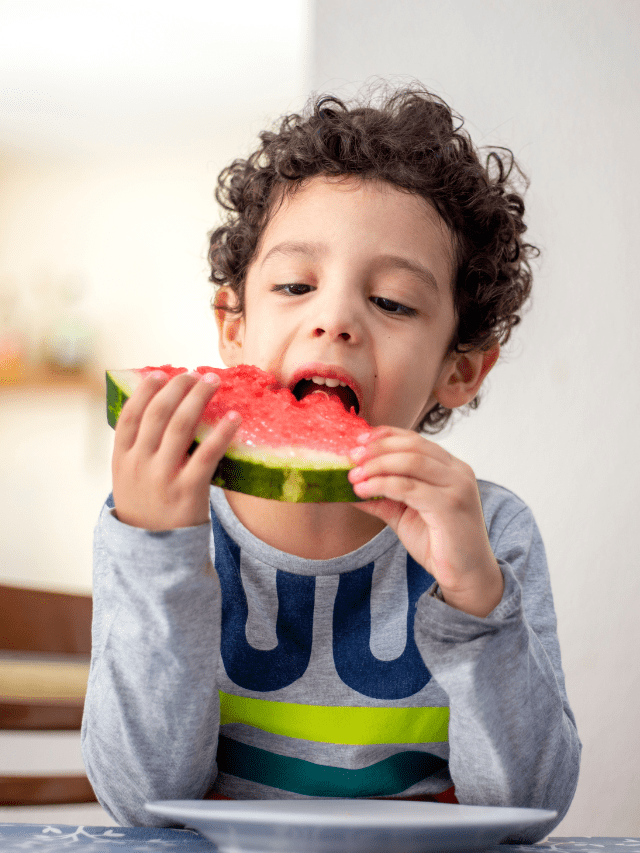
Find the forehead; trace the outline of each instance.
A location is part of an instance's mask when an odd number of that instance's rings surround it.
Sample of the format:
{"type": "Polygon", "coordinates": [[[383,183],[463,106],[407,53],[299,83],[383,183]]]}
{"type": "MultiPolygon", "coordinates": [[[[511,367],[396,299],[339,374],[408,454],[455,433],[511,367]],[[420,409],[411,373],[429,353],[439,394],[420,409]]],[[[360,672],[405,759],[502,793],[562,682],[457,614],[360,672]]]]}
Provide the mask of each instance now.
{"type": "Polygon", "coordinates": [[[263,264],[267,256],[294,256],[296,251],[273,252],[280,246],[292,248],[297,242],[300,246],[350,249],[355,263],[357,257],[374,251],[400,253],[410,259],[427,262],[442,285],[450,284],[455,263],[456,249],[452,233],[431,203],[415,193],[403,190],[387,182],[361,179],[350,176],[333,177],[317,176],[280,193],[273,202],[269,220],[261,236],[253,262],[263,264]]]}

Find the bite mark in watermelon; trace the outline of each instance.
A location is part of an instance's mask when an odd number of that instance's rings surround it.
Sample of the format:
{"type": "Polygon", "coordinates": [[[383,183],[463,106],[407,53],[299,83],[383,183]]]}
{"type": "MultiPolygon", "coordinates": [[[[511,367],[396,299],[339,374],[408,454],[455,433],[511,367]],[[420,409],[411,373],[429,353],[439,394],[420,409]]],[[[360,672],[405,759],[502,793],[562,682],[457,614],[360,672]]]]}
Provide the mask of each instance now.
{"type": "MultiPolygon", "coordinates": [[[[212,371],[220,377],[221,383],[205,410],[191,452],[212,426],[230,409],[240,412],[243,421],[215,472],[212,482],[220,487],[261,497],[291,502],[319,502],[358,501],[347,476],[354,464],[348,456],[348,450],[356,446],[358,436],[372,428],[353,411],[347,412],[338,398],[322,393],[314,393],[297,400],[290,390],[280,385],[274,376],[253,366],[241,365],[233,368],[197,367],[197,372],[203,375],[212,371]]],[[[159,369],[172,377],[188,370],[165,365],[139,369],[106,371],[108,423],[114,428],[125,403],[146,375],[159,369]]]]}

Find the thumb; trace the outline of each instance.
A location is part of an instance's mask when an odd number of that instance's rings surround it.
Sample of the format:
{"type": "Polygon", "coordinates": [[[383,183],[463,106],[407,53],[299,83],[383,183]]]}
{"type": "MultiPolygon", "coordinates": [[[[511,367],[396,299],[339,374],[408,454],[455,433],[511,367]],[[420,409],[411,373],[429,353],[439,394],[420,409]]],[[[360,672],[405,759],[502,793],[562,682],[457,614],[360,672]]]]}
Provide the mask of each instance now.
{"type": "Polygon", "coordinates": [[[358,502],[352,504],[357,508],[368,514],[378,517],[396,532],[400,522],[406,508],[405,504],[385,498],[381,499],[358,502]]]}
{"type": "Polygon", "coordinates": [[[241,419],[240,415],[234,411],[229,411],[212,427],[191,458],[191,465],[197,468],[211,479],[221,459],[224,455],[228,446],[240,425],[241,419]]]}

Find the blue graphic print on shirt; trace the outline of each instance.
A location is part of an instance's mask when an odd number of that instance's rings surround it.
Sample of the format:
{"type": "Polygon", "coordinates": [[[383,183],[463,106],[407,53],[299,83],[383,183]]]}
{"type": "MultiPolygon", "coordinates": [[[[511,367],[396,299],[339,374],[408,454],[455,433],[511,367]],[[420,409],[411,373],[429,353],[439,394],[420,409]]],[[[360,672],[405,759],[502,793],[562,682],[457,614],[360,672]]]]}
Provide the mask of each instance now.
{"type": "MultiPolygon", "coordinates": [[[[276,587],[278,602],[276,626],[277,647],[269,650],[256,649],[247,642],[246,632],[248,605],[240,570],[241,550],[212,512],[216,569],[221,583],[222,603],[221,653],[227,676],[242,688],[262,692],[270,692],[289,686],[305,673],[311,656],[315,591],[315,578],[276,570],[276,587]]],[[[420,596],[435,580],[407,554],[408,611],[405,648],[400,656],[390,661],[379,660],[371,653],[371,587],[374,564],[370,563],[358,569],[340,575],[333,616],[333,652],[336,671],[346,685],[365,696],[382,699],[401,699],[417,693],[429,682],[431,675],[424,663],[414,641],[414,621],[416,604],[420,596]]]]}
{"type": "Polygon", "coordinates": [[[227,675],[238,685],[250,690],[268,692],[286,687],[302,676],[307,669],[311,653],[315,586],[315,578],[295,575],[277,571],[278,614],[276,624],[277,647],[271,650],[258,650],[251,646],[246,639],[248,608],[246,594],[241,582],[240,565],[240,549],[218,522],[214,515],[212,519],[215,547],[215,560],[222,591],[222,618],[221,653],[227,675]]]}
{"type": "Polygon", "coordinates": [[[401,699],[417,693],[429,682],[431,675],[420,654],[414,639],[414,624],[415,610],[418,599],[434,582],[434,578],[407,554],[407,568],[408,602],[406,643],[403,653],[394,660],[386,661],[380,660],[373,655],[370,648],[371,632],[371,588],[374,564],[369,564],[359,569],[341,575],[334,608],[333,623],[333,638],[334,660],[337,671],[343,681],[353,689],[369,697],[381,699],[401,699]]]}

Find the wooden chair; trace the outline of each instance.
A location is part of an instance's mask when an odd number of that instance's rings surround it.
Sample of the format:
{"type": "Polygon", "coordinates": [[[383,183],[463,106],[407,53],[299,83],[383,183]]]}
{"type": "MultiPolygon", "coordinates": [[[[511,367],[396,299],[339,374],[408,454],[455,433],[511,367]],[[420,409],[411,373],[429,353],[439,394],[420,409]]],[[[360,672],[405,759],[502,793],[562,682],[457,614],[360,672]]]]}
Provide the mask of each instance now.
{"type": "MultiPolygon", "coordinates": [[[[89,666],[91,639],[91,596],[78,595],[21,588],[0,584],[0,730],[41,731],[80,730],[89,666]]],[[[30,775],[1,775],[0,780],[0,805],[45,805],[96,802],[96,797],[85,775],[36,776],[30,775]]]]}

